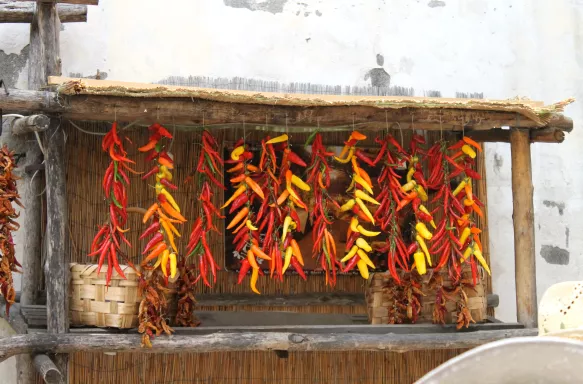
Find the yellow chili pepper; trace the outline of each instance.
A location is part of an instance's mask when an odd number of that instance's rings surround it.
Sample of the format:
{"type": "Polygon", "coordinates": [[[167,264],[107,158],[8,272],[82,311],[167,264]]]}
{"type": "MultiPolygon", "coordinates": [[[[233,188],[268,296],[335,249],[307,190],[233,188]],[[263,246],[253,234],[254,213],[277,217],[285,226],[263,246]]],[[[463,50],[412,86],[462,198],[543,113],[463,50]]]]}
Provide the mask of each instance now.
{"type": "Polygon", "coordinates": [[[161,269],[165,277],[168,276],[167,269],[167,263],[169,256],[169,250],[167,249],[163,251],[161,257],[161,269]]]}
{"type": "Polygon", "coordinates": [[[168,180],[168,181],[172,181],[172,174],[165,165],[161,165],[159,168],[159,172],[163,174],[165,176],[162,176],[168,180]]]}
{"type": "Polygon", "coordinates": [[[291,246],[288,246],[286,249],[285,253],[284,262],[282,269],[282,273],[285,273],[289,266],[291,261],[292,253],[293,255],[293,250],[291,246]]]}
{"type": "Polygon", "coordinates": [[[364,192],[360,190],[356,190],[355,195],[356,197],[369,202],[376,205],[380,205],[380,203],[376,200],[364,192]]]}
{"type": "Polygon", "coordinates": [[[235,161],[238,161],[241,154],[243,154],[244,150],[244,146],[240,146],[236,148],[231,152],[231,159],[235,161]]]}
{"type": "Polygon", "coordinates": [[[360,225],[357,226],[357,231],[363,235],[367,236],[368,237],[373,237],[377,236],[382,232],[370,231],[369,231],[364,228],[360,225]]]}
{"type": "Polygon", "coordinates": [[[341,263],[342,261],[343,263],[349,260],[356,255],[356,254],[358,250],[358,246],[354,245],[353,245],[349,252],[341,259],[341,263]]]}
{"type": "Polygon", "coordinates": [[[470,158],[474,159],[476,156],[476,152],[468,145],[463,145],[461,149],[463,153],[464,153],[470,157],[470,158]]]}
{"type": "Polygon", "coordinates": [[[357,262],[357,266],[361,276],[366,280],[368,280],[369,276],[369,273],[368,268],[366,262],[361,259],[357,262]]]}
{"type": "Polygon", "coordinates": [[[367,266],[369,266],[374,269],[375,267],[375,266],[370,259],[364,250],[358,248],[357,255],[361,258],[359,259],[365,262],[367,266]]]}
{"type": "Polygon", "coordinates": [[[363,187],[369,194],[373,194],[373,191],[371,185],[358,174],[354,174],[353,177],[353,181],[354,181],[363,187]]]}
{"type": "Polygon", "coordinates": [[[162,255],[159,255],[156,262],[153,267],[152,269],[154,270],[160,266],[162,261],[162,255]]]}
{"type": "Polygon", "coordinates": [[[176,211],[180,213],[180,209],[173,197],[165,188],[162,188],[160,193],[165,196],[168,202],[176,211]]]}
{"type": "Polygon", "coordinates": [[[461,236],[460,234],[459,243],[463,245],[468,238],[471,233],[471,231],[469,227],[466,227],[462,232],[461,236]]]}
{"type": "Polygon", "coordinates": [[[428,200],[428,196],[426,192],[422,186],[420,185],[416,185],[414,188],[414,189],[418,194],[419,198],[424,202],[428,200]]]}
{"type": "Polygon", "coordinates": [[[420,275],[424,275],[427,271],[426,267],[425,256],[423,252],[419,251],[418,251],[414,253],[414,255],[415,265],[419,274],[420,275]]]}
{"type": "Polygon", "coordinates": [[[252,268],[252,273],[250,281],[250,286],[252,291],[257,294],[261,294],[258,290],[256,286],[259,274],[259,268],[252,268]]]}
{"type": "Polygon", "coordinates": [[[416,241],[418,242],[421,249],[425,255],[428,263],[431,267],[432,263],[431,257],[426,244],[424,240],[421,236],[417,235],[416,236],[416,241]]]}
{"type": "Polygon", "coordinates": [[[467,183],[467,180],[465,179],[460,182],[460,183],[453,192],[454,197],[455,196],[461,192],[464,188],[467,183]]]}
{"type": "Polygon", "coordinates": [[[164,220],[160,220],[161,224],[163,227],[166,233],[166,235],[170,244],[172,248],[175,252],[178,252],[177,249],[174,239],[174,235],[172,231],[169,226],[169,224],[168,222],[164,220]]]}
{"type": "Polygon", "coordinates": [[[468,246],[465,251],[464,250],[463,256],[461,260],[463,263],[472,253],[472,247],[470,246],[468,246]]]}
{"type": "Polygon", "coordinates": [[[487,272],[490,276],[491,274],[491,272],[489,267],[487,264],[477,243],[474,243],[473,247],[473,251],[474,255],[478,260],[482,266],[487,272]]]}
{"type": "Polygon", "coordinates": [[[353,232],[360,232],[358,229],[359,221],[358,223],[358,218],[355,216],[353,216],[350,222],[350,230],[353,232]]]}
{"type": "Polygon", "coordinates": [[[305,182],[295,175],[292,175],[291,180],[292,183],[302,190],[306,191],[310,191],[311,189],[309,185],[305,183],[305,182]]]}
{"type": "Polygon", "coordinates": [[[356,203],[357,202],[353,199],[351,199],[346,202],[346,203],[341,206],[341,212],[343,212],[348,211],[352,209],[356,203]]]}
{"type": "Polygon", "coordinates": [[[433,235],[432,234],[427,228],[424,223],[418,221],[415,227],[416,230],[421,237],[427,240],[431,240],[433,235]]]}
{"type": "MultiPolygon", "coordinates": [[[[431,217],[432,217],[431,213],[428,210],[424,205],[420,205],[419,208],[420,211],[431,217]]],[[[433,219],[433,217],[430,222],[431,226],[435,229],[436,229],[436,225],[433,219]]]]}
{"type": "Polygon", "coordinates": [[[250,221],[252,220],[247,220],[246,223],[246,227],[251,230],[254,231],[258,230],[258,228],[254,226],[252,222],[250,221]]]}
{"type": "Polygon", "coordinates": [[[246,191],[246,186],[242,184],[224,204],[220,209],[223,209],[233,202],[237,197],[246,191]]]}
{"type": "Polygon", "coordinates": [[[292,221],[292,219],[288,214],[284,220],[283,228],[282,233],[282,237],[281,241],[284,242],[287,235],[288,230],[290,225],[292,221]]]}
{"type": "Polygon", "coordinates": [[[356,239],[356,245],[360,248],[367,252],[371,252],[372,250],[372,248],[366,240],[360,237],[356,239]]]}
{"type": "Polygon", "coordinates": [[[177,270],[177,257],[175,253],[171,253],[169,256],[170,260],[170,278],[174,278],[176,274],[177,270]]]}
{"type": "Polygon", "coordinates": [[[406,178],[407,182],[411,182],[413,179],[412,177],[415,172],[415,168],[413,167],[409,167],[408,172],[406,178]]]}
{"type": "Polygon", "coordinates": [[[267,141],[266,144],[274,144],[284,142],[288,140],[288,136],[287,134],[283,134],[267,141]]]}
{"type": "Polygon", "coordinates": [[[415,180],[412,180],[401,186],[401,190],[404,192],[407,192],[412,190],[417,184],[415,180]]]}
{"type": "Polygon", "coordinates": [[[334,156],[334,159],[339,162],[345,164],[346,164],[352,160],[355,151],[355,147],[351,147],[346,158],[343,159],[336,156],[334,156]]]}
{"type": "Polygon", "coordinates": [[[371,222],[374,226],[375,223],[373,215],[371,213],[361,199],[357,197],[355,200],[359,207],[371,222]]]}

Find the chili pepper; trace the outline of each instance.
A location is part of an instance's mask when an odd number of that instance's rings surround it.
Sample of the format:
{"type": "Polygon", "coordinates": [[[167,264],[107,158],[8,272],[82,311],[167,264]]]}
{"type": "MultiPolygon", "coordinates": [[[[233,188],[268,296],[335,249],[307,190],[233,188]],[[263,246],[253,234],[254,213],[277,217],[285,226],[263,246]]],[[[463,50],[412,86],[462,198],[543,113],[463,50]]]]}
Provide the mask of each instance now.
{"type": "Polygon", "coordinates": [[[243,207],[232,220],[227,227],[227,229],[231,229],[232,228],[244,218],[248,214],[249,210],[247,207],[243,207]]]}
{"type": "Polygon", "coordinates": [[[178,212],[167,202],[161,202],[161,206],[164,210],[167,213],[172,217],[180,221],[185,222],[186,222],[186,219],[178,212]]]}
{"type": "Polygon", "coordinates": [[[258,278],[259,272],[259,268],[253,268],[252,270],[252,274],[250,282],[250,286],[252,291],[257,294],[261,294],[258,290],[256,286],[256,285],[258,278]]]}
{"type": "Polygon", "coordinates": [[[147,210],[142,219],[142,223],[146,223],[151,216],[155,213],[158,208],[158,204],[157,203],[153,203],[147,210]]]}
{"type": "Polygon", "coordinates": [[[274,144],[284,142],[288,140],[288,136],[287,134],[283,134],[267,141],[265,144],[274,144]]]}
{"type": "Polygon", "coordinates": [[[424,275],[426,272],[425,256],[423,252],[419,251],[414,254],[415,266],[416,267],[419,274],[420,275],[424,275]]]}
{"type": "Polygon", "coordinates": [[[233,202],[235,199],[246,191],[246,186],[241,184],[233,194],[225,203],[221,208],[222,209],[223,209],[233,202]]]}
{"type": "Polygon", "coordinates": [[[109,240],[107,240],[104,244],[104,245],[101,249],[101,250],[98,263],[97,274],[99,274],[104,261],[105,256],[110,250],[111,241],[109,240]]]}
{"type": "Polygon", "coordinates": [[[162,233],[158,232],[157,232],[154,237],[151,238],[146,245],[143,251],[142,250],[142,255],[146,254],[147,252],[157,244],[162,241],[163,241],[164,237],[162,233]]]}
{"type": "Polygon", "coordinates": [[[349,261],[346,265],[343,271],[343,273],[346,273],[352,270],[357,264],[360,260],[360,257],[357,255],[349,260],[349,261]]]}
{"type": "Polygon", "coordinates": [[[142,261],[142,265],[145,265],[159,255],[163,251],[168,248],[164,242],[160,242],[153,248],[148,256],[142,261]]]}
{"type": "Polygon", "coordinates": [[[160,181],[161,184],[171,189],[172,190],[177,190],[178,188],[177,186],[173,184],[165,178],[162,178],[160,181]]]}
{"type": "Polygon", "coordinates": [[[299,262],[295,257],[292,257],[291,260],[291,264],[293,267],[303,280],[307,280],[305,273],[302,268],[302,267],[299,262]]]}
{"type": "Polygon", "coordinates": [[[261,199],[265,199],[265,197],[261,188],[258,184],[253,181],[250,177],[246,177],[245,180],[245,182],[261,199]]]}
{"type": "Polygon", "coordinates": [[[211,287],[210,283],[208,282],[206,266],[205,260],[203,255],[199,255],[199,262],[200,276],[202,277],[203,281],[206,286],[211,287]]]}
{"type": "Polygon", "coordinates": [[[237,284],[241,284],[245,276],[251,267],[249,262],[247,259],[243,259],[241,263],[241,266],[239,271],[237,284]]]}

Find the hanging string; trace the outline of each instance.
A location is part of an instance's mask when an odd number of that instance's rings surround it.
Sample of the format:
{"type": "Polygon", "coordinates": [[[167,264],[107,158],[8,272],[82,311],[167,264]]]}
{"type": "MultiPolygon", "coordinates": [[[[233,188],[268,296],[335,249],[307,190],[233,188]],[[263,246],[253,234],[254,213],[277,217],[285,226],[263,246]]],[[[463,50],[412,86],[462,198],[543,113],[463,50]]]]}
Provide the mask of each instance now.
{"type": "Polygon", "coordinates": [[[440,123],[440,140],[443,140],[443,135],[442,118],[442,111],[440,111],[440,117],[439,115],[440,123]]]}

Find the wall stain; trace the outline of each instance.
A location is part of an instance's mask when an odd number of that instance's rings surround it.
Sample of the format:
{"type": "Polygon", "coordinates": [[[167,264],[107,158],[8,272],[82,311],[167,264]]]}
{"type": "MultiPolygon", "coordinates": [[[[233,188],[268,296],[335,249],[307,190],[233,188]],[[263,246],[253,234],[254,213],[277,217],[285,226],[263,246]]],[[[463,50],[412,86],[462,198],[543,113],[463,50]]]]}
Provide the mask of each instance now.
{"type": "Polygon", "coordinates": [[[20,54],[10,53],[12,54],[7,54],[2,50],[0,50],[0,79],[3,79],[7,87],[11,88],[15,87],[17,81],[20,73],[26,64],[29,56],[29,50],[30,46],[26,45],[20,52],[20,54]]]}
{"type": "Polygon", "coordinates": [[[273,14],[282,13],[285,5],[288,0],[267,0],[263,1],[257,0],[223,0],[224,4],[227,6],[235,8],[244,8],[248,9],[252,11],[263,11],[268,12],[273,14]]]}
{"type": "Polygon", "coordinates": [[[382,68],[384,64],[384,58],[382,54],[377,54],[376,57],[377,65],[380,67],[370,69],[365,75],[364,79],[365,81],[370,79],[372,87],[387,88],[390,86],[390,79],[391,79],[390,75],[386,72],[384,68],[382,68]]]}
{"type": "Polygon", "coordinates": [[[553,208],[557,207],[559,214],[562,216],[564,214],[565,204],[564,202],[557,202],[548,200],[544,200],[543,203],[546,207],[553,208]]]}
{"type": "Polygon", "coordinates": [[[315,14],[320,17],[322,16],[322,11],[321,13],[318,9],[317,11],[316,9],[315,14]]]}
{"type": "Polygon", "coordinates": [[[433,0],[431,0],[428,4],[428,6],[432,8],[439,7],[444,7],[446,5],[445,1],[433,0]]]}
{"type": "Polygon", "coordinates": [[[570,232],[569,227],[567,227],[565,228],[566,244],[567,249],[569,246],[569,238],[570,232]]]}
{"type": "Polygon", "coordinates": [[[547,263],[557,265],[568,265],[569,263],[570,255],[569,251],[556,246],[548,245],[542,245],[540,253],[547,263]]]}
{"type": "Polygon", "coordinates": [[[496,173],[500,173],[500,170],[503,165],[503,158],[500,154],[496,153],[494,155],[494,166],[496,173]]]}

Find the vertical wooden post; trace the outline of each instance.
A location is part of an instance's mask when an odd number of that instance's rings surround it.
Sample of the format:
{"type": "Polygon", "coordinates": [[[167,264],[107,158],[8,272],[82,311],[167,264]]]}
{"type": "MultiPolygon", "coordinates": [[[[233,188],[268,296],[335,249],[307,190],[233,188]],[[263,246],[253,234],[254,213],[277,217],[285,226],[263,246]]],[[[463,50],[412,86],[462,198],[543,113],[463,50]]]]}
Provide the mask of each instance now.
{"type": "Polygon", "coordinates": [[[518,321],[528,327],[537,327],[537,304],[536,281],[535,252],[534,219],[532,172],[531,165],[530,140],[529,130],[522,130],[513,128],[510,135],[511,149],[512,173],[513,213],[514,235],[517,317],[518,321]]]}
{"type": "MultiPolygon", "coordinates": [[[[67,214],[64,151],[65,135],[58,118],[52,115],[48,130],[45,133],[45,165],[47,220],[47,255],[45,267],[45,278],[47,297],[47,332],[52,333],[67,333],[69,329],[67,308],[68,304],[67,290],[68,282],[68,269],[65,251],[67,214]]],[[[36,3],[36,9],[30,32],[31,48],[29,62],[29,89],[39,89],[46,84],[48,75],[61,75],[60,45],[60,25],[55,2],[40,2],[36,3]]],[[[55,356],[55,362],[62,375],[63,382],[68,383],[68,355],[64,354],[55,356]]]]}

